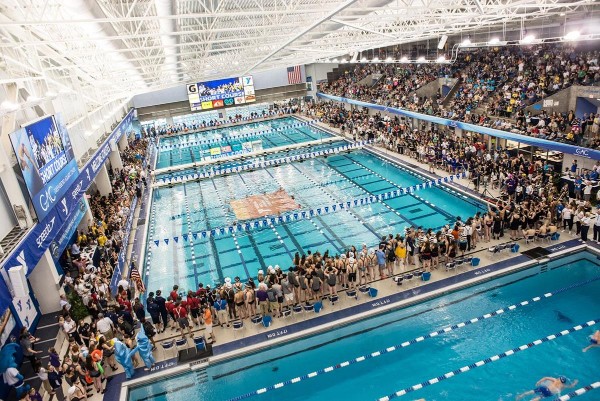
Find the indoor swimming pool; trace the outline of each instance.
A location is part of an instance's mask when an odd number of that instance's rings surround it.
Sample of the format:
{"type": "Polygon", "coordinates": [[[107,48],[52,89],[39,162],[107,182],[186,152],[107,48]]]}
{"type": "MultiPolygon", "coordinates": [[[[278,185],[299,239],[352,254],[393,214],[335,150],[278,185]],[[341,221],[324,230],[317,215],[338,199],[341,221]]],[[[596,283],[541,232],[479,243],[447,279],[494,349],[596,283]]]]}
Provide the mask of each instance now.
{"type": "Polygon", "coordinates": [[[285,117],[272,120],[262,121],[225,128],[221,128],[169,137],[161,138],[159,146],[159,152],[156,167],[158,169],[196,162],[209,159],[214,156],[248,152],[253,150],[266,149],[312,141],[321,140],[332,136],[325,131],[309,125],[304,121],[291,117],[285,117]]]}
{"type": "Polygon", "coordinates": [[[340,253],[353,245],[360,249],[362,243],[372,246],[378,244],[381,235],[403,233],[404,228],[409,226],[439,229],[446,224],[453,224],[457,215],[465,219],[486,208],[475,200],[455,193],[444,187],[437,186],[379,201],[329,213],[317,214],[296,220],[268,224],[248,231],[229,232],[223,228],[240,223],[268,222],[262,218],[239,221],[231,201],[282,191],[297,203],[297,212],[321,209],[323,205],[339,204],[370,195],[374,196],[423,182],[428,179],[390,162],[366,150],[354,150],[333,155],[232,174],[155,188],[153,195],[147,245],[149,253],[146,268],[147,288],[169,290],[174,283],[185,289],[197,288],[199,283],[208,284],[223,283],[225,277],[255,278],[259,270],[271,265],[279,265],[287,271],[295,252],[328,250],[332,254],[340,253]]]}
{"type": "MultiPolygon", "coordinates": [[[[540,378],[565,376],[571,380],[578,380],[577,389],[598,379],[597,362],[600,349],[581,352],[589,343],[589,336],[597,329],[600,283],[600,271],[596,254],[580,252],[412,306],[341,327],[313,336],[175,376],[169,376],[129,389],[128,401],[239,400],[385,400],[395,398],[410,400],[503,401],[514,400],[517,394],[532,389],[540,378]]],[[[597,390],[577,398],[584,401],[598,399],[597,390]]]]}

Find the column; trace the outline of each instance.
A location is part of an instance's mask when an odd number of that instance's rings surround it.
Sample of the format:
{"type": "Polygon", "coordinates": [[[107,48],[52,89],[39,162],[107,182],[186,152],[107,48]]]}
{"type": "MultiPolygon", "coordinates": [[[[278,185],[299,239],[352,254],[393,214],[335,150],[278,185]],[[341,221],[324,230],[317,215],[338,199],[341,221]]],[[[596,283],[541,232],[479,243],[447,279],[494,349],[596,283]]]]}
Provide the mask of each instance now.
{"type": "Polygon", "coordinates": [[[48,249],[42,257],[28,278],[32,288],[33,292],[39,303],[42,314],[60,311],[59,299],[60,293],[59,276],[53,259],[48,249]]]}
{"type": "Polygon", "coordinates": [[[101,196],[106,196],[112,192],[112,186],[106,165],[107,164],[103,164],[99,170],[97,175],[94,181],[99,192],[101,196]]]}
{"type": "Polygon", "coordinates": [[[118,147],[120,151],[122,151],[126,149],[128,145],[128,140],[127,135],[130,133],[124,133],[118,142],[118,147]]]}
{"type": "Polygon", "coordinates": [[[84,195],[83,199],[82,199],[84,203],[85,203],[87,208],[85,213],[79,224],[78,229],[78,230],[82,230],[87,233],[87,228],[90,226],[94,219],[91,210],[88,200],[84,195]]]}
{"type": "Polygon", "coordinates": [[[109,159],[112,167],[114,171],[123,169],[123,164],[118,148],[115,148],[115,150],[112,150],[109,155],[109,159]]]}
{"type": "MultiPolygon", "coordinates": [[[[0,178],[5,188],[9,200],[12,206],[17,205],[21,205],[25,211],[27,228],[33,226],[33,220],[29,211],[28,202],[21,189],[16,176],[11,166],[10,155],[13,151],[9,136],[16,128],[16,113],[12,112],[7,114],[2,118],[0,150],[0,178]]],[[[17,89],[16,85],[10,84],[5,86],[6,90],[6,100],[17,103],[18,99],[17,89]]]]}

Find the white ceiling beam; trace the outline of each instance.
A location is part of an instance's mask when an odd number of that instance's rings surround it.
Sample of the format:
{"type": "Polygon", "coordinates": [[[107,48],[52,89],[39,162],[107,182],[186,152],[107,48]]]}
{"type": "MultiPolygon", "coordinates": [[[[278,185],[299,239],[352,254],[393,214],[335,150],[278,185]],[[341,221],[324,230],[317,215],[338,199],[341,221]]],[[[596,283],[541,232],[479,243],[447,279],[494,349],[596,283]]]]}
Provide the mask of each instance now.
{"type": "Polygon", "coordinates": [[[251,71],[255,68],[261,64],[266,61],[281,50],[301,37],[305,34],[318,26],[325,21],[329,20],[332,17],[354,4],[357,0],[348,0],[311,24],[300,32],[295,35],[291,38],[287,40],[281,45],[276,49],[271,52],[244,72],[244,75],[251,71]]]}
{"type": "Polygon", "coordinates": [[[381,32],[380,32],[361,26],[356,25],[346,22],[335,19],[330,19],[330,21],[341,25],[347,26],[351,28],[376,34],[382,36],[394,39],[398,39],[393,35],[388,34],[381,32]]]}

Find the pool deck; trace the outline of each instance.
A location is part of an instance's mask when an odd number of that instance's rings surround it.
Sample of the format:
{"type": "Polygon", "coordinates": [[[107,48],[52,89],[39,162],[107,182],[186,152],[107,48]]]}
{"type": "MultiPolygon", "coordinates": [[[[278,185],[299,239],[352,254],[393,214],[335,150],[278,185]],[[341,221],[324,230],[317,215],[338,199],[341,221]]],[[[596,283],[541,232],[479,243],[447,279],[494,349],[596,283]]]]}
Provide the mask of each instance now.
{"type": "MultiPolygon", "coordinates": [[[[537,264],[545,263],[548,259],[585,249],[600,252],[600,245],[591,242],[583,243],[574,236],[562,232],[558,241],[544,242],[535,241],[526,245],[524,240],[517,241],[520,247],[516,254],[507,249],[499,253],[488,252],[489,247],[510,242],[505,240],[478,243],[475,251],[469,252],[465,256],[480,258],[479,266],[465,265],[457,271],[448,271],[442,266],[432,272],[430,280],[426,282],[414,279],[399,286],[389,278],[372,282],[370,286],[377,289],[377,296],[372,298],[367,294],[359,294],[358,298],[348,297],[344,291],[339,291],[339,299],[333,306],[329,300],[323,300],[324,307],[320,313],[305,312],[285,318],[275,318],[269,328],[253,324],[247,318],[244,322],[244,329],[234,332],[232,328],[222,327],[213,328],[218,342],[212,348],[213,356],[193,362],[178,362],[176,350],[163,350],[159,343],[180,337],[180,333],[170,329],[156,337],[157,349],[154,354],[158,364],[149,372],[138,367],[132,380],[126,381],[121,367],[113,377],[104,396],[105,401],[126,400],[126,391],[121,391],[123,384],[130,386],[141,383],[153,377],[180,372],[225,360],[241,354],[253,352],[327,330],[333,327],[347,324],[395,309],[405,307],[468,286],[472,285],[537,264]],[[549,254],[536,258],[522,253],[539,247],[544,248],[549,254]]],[[[428,172],[427,166],[409,158],[381,148],[374,148],[373,151],[433,179],[451,175],[438,169],[435,176],[428,172]]],[[[458,191],[474,196],[479,194],[468,188],[468,179],[463,179],[447,185],[458,191]]],[[[395,269],[395,274],[403,273],[410,270],[398,264],[395,269]]],[[[194,327],[193,335],[204,335],[204,327],[194,327]]],[[[193,341],[189,339],[189,353],[195,353],[193,341]]],[[[318,126],[336,134],[337,131],[321,124],[318,126]]],[[[90,400],[100,400],[100,395],[94,395],[90,400]]],[[[137,245],[143,242],[140,237],[137,245]]]]}

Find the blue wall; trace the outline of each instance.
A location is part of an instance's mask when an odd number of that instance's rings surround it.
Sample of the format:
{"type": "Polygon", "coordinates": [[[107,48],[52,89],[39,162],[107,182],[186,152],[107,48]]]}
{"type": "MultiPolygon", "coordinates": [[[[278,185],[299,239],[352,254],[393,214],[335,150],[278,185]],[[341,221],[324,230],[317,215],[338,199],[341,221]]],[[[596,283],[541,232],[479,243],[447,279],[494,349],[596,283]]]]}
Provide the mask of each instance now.
{"type": "Polygon", "coordinates": [[[596,113],[598,109],[598,107],[587,99],[581,97],[577,97],[576,103],[575,116],[578,118],[583,118],[584,114],[587,114],[596,113]]]}

